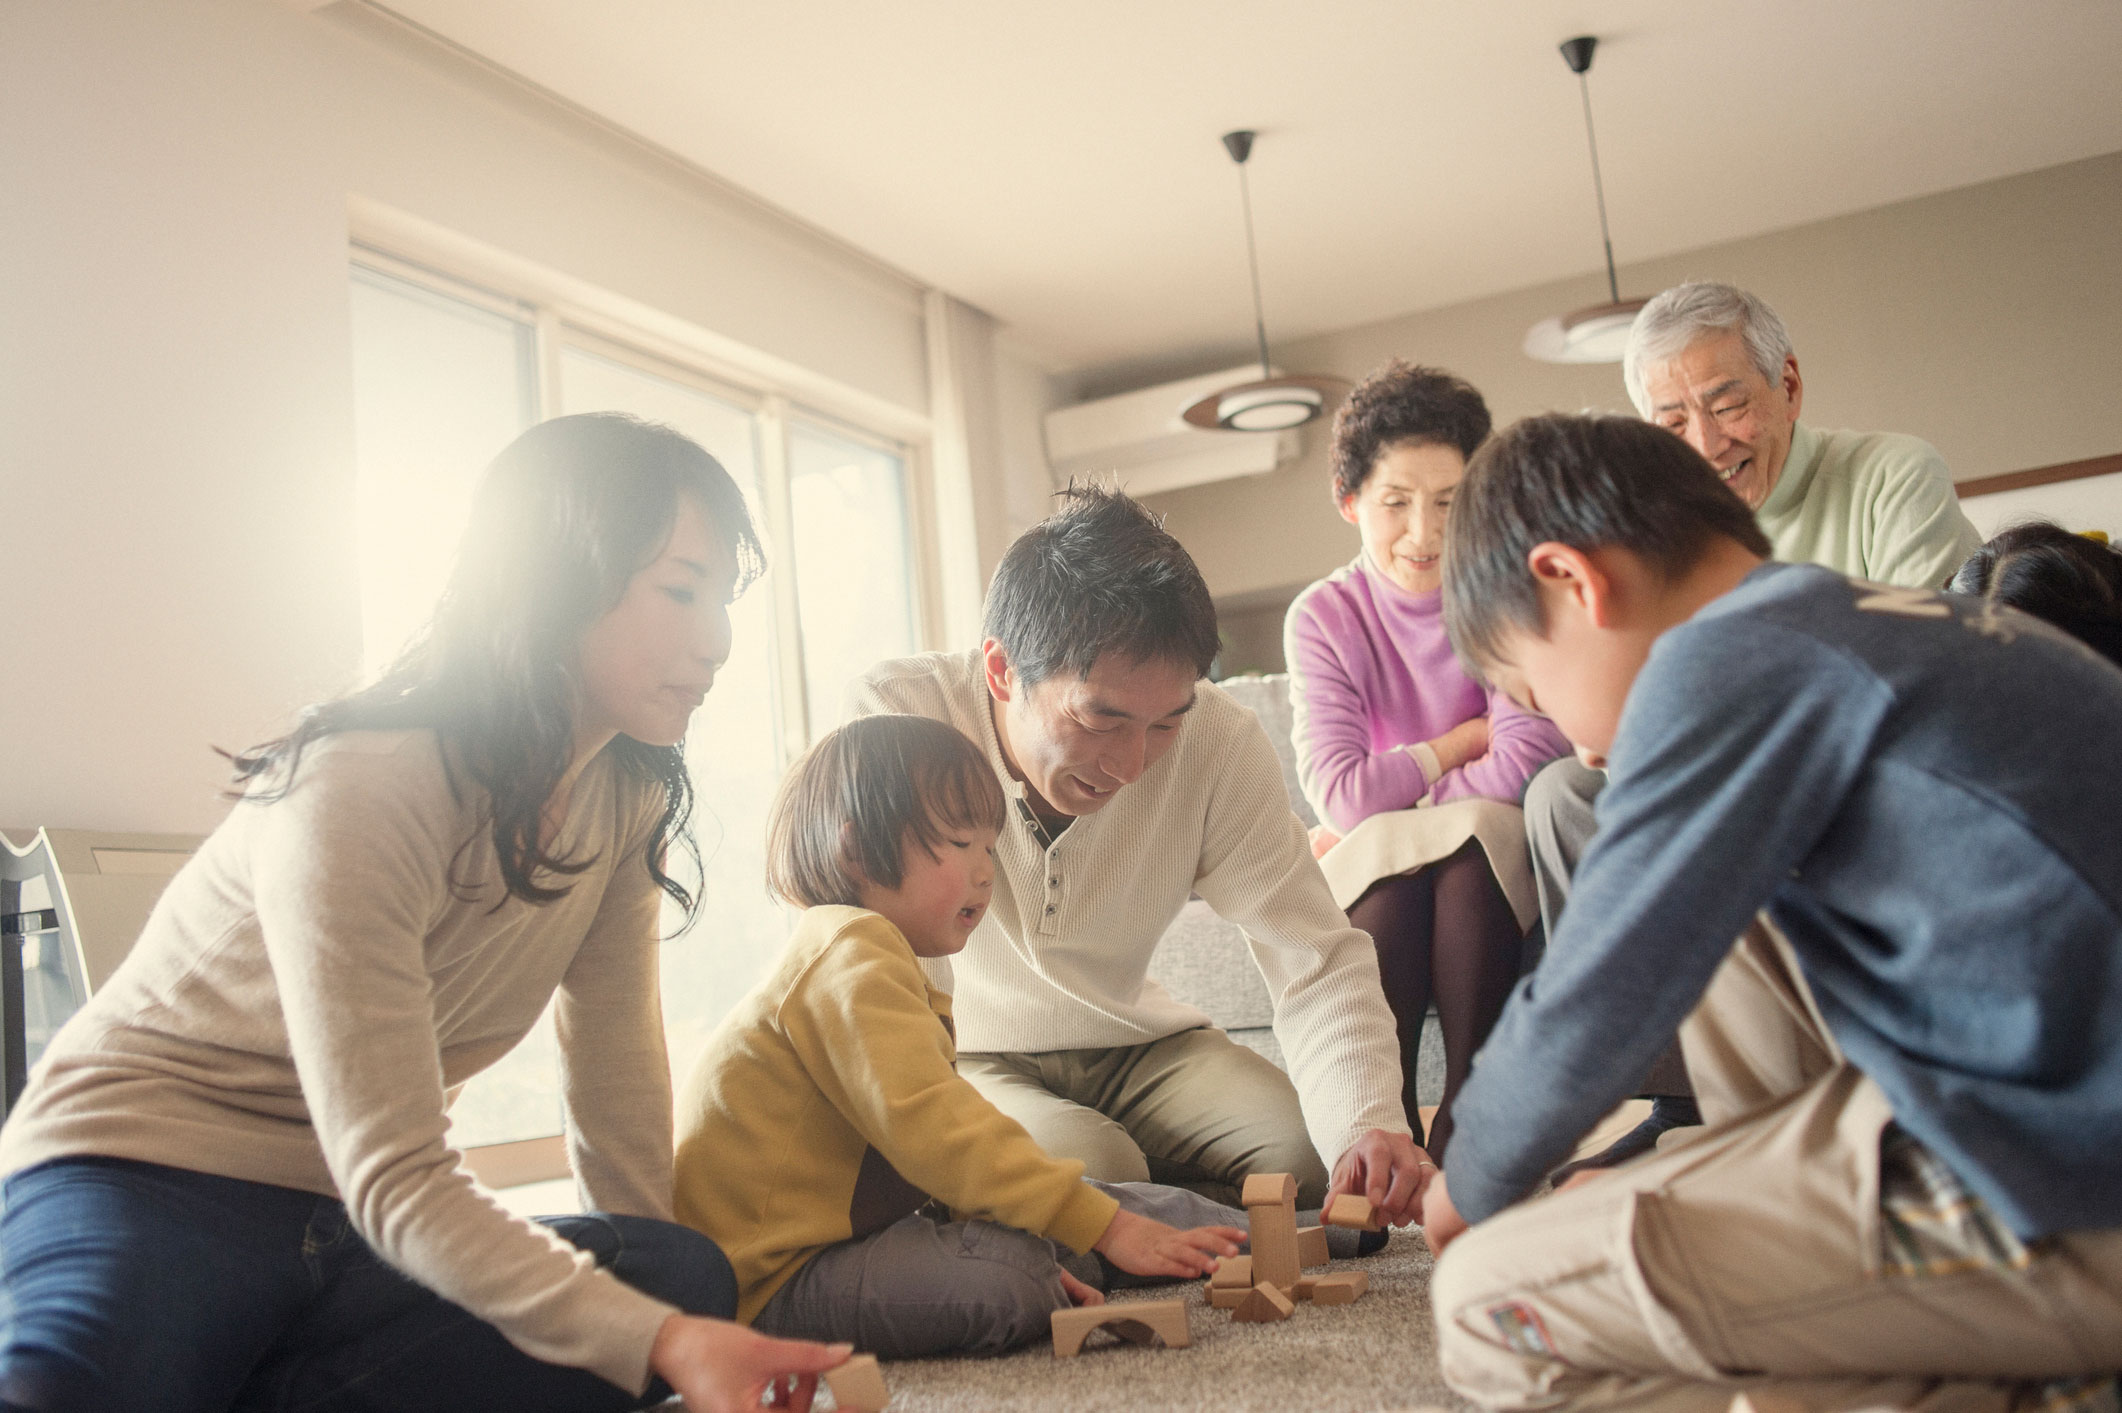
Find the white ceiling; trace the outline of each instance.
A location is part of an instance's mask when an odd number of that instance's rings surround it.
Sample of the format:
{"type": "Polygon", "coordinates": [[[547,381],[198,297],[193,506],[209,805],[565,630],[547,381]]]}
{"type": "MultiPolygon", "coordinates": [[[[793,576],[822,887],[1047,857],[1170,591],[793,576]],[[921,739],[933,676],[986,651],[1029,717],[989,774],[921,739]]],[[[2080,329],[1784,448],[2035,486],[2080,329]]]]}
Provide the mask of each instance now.
{"type": "Polygon", "coordinates": [[[1555,45],[1578,32],[1601,37],[1590,83],[1617,256],[1623,264],[2122,148],[2122,3],[2109,0],[1321,0],[1306,6],[1275,0],[749,0],[382,0],[391,9],[910,273],[990,311],[1050,367],[1068,369],[1246,348],[1251,324],[1236,176],[1217,138],[1237,126],[1261,131],[1250,167],[1270,336],[1280,341],[1598,269],[1601,260],[1578,90],[1555,45]]]}

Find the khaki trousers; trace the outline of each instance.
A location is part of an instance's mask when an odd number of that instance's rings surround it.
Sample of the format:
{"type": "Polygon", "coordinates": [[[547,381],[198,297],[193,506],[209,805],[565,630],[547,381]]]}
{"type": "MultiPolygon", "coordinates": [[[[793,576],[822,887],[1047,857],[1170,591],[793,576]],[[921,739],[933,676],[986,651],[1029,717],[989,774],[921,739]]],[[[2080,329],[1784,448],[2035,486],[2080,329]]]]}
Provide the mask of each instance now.
{"type": "Polygon", "coordinates": [[[1084,1161],[1088,1178],[1111,1183],[1153,1182],[1182,1187],[1235,1207],[1248,1174],[1286,1172],[1298,1178],[1300,1207],[1324,1205],[1328,1169],[1311,1143],[1291,1079],[1272,1062],[1213,1028],[1203,1026],[1136,1046],[1029,1053],[961,1053],[957,1070],[1051,1155],[1084,1161]]]}
{"type": "Polygon", "coordinates": [[[1444,1376],[1457,1391],[1490,1408],[1726,1409],[1742,1390],[1763,1410],[1784,1402],[1818,1412],[1894,1407],[1975,1412],[2033,1406],[2033,1391],[2007,1383],[2122,1370],[2122,1230],[2068,1234],[2034,1243],[2027,1269],[1976,1268],[1929,1276],[1884,1275],[1879,1198],[1880,1133],[1892,1115],[1878,1086],[1845,1062],[1821,1019],[1787,943],[1762,919],[1741,938],[1680,1033],[1706,1123],[1694,1136],[1573,1190],[1524,1202],[1461,1236],[1438,1264],[1432,1284],[1444,1376]]]}

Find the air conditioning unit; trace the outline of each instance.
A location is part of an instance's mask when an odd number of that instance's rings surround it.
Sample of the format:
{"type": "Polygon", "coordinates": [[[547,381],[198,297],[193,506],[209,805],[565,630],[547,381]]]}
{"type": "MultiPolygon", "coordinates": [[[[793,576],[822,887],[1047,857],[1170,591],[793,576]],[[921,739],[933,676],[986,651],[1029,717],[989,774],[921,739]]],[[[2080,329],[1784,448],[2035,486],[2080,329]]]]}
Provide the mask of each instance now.
{"type": "Polygon", "coordinates": [[[1048,413],[1045,420],[1047,452],[1058,482],[1074,476],[1101,477],[1114,474],[1131,495],[1143,496],[1236,477],[1263,474],[1299,456],[1300,442],[1294,429],[1269,434],[1203,430],[1187,424],[1180,415],[1187,406],[1220,389],[1262,377],[1257,363],[1234,369],[1066,407],[1048,413]]]}

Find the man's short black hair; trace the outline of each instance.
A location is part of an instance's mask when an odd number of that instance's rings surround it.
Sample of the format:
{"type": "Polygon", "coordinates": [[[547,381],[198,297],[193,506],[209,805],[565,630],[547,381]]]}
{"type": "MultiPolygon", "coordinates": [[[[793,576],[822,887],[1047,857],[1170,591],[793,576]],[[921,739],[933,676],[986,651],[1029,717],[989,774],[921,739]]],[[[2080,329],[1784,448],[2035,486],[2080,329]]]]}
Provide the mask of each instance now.
{"type": "Polygon", "coordinates": [[[985,605],[985,635],[1001,643],[1019,680],[1027,687],[1064,673],[1081,679],[1103,655],[1113,652],[1137,662],[1160,661],[1190,666],[1197,676],[1207,676],[1218,649],[1217,615],[1205,583],[1191,557],[1150,511],[1116,489],[1074,484],[1059,494],[1063,507],[1018,538],[1006,551],[990,585],[985,605]]]}
{"type": "Polygon", "coordinates": [[[1687,573],[1721,536],[1767,558],[1771,547],[1749,510],[1693,448],[1668,430],[1633,418],[1550,414],[1522,420],[1490,439],[1472,459],[1446,522],[1443,605],[1447,628],[1460,659],[1479,672],[1497,661],[1502,637],[1515,630],[1545,636],[1542,603],[1527,559],[1535,546],[1552,541],[1584,552],[1613,545],[1628,550],[1669,581],[1687,573]]]}
{"type": "Polygon", "coordinates": [[[1412,365],[1395,358],[1365,378],[1342,405],[1333,422],[1330,459],[1337,501],[1358,494],[1381,456],[1402,444],[1449,446],[1469,460],[1491,431],[1491,417],[1481,393],[1465,380],[1441,369],[1412,365]]]}

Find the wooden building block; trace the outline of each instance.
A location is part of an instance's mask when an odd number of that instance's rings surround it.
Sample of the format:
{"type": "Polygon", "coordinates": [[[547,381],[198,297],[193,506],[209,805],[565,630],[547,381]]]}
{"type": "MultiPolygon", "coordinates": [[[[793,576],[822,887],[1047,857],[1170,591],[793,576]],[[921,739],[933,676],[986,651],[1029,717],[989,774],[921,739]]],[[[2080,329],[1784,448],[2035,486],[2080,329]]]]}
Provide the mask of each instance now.
{"type": "Polygon", "coordinates": [[[1367,1292],[1369,1276],[1362,1272],[1336,1272],[1310,1278],[1311,1298],[1316,1305],[1327,1306],[1351,1304],[1367,1292]]]}
{"type": "Polygon", "coordinates": [[[1248,1254],[1223,1258],[1209,1279],[1210,1286],[1214,1288],[1250,1289],[1253,1283],[1251,1258],[1248,1254]]]}
{"type": "Polygon", "coordinates": [[[1167,1348],[1180,1348],[1191,1344],[1184,1301],[1176,1299],[1157,1301],[1133,1301],[1057,1310],[1052,1313],[1053,1352],[1056,1358],[1074,1357],[1081,1349],[1090,1331],[1102,1327],[1131,1342],[1145,1345],[1161,1338],[1167,1348]]]}
{"type": "Polygon", "coordinates": [[[1219,1287],[1211,1286],[1206,1289],[1206,1301],[1213,1308],[1230,1310],[1235,1309],[1247,1300],[1252,1292],[1252,1287],[1219,1287]]]}
{"type": "Polygon", "coordinates": [[[1296,1181],[1291,1174],[1253,1174],[1246,1179],[1241,1190],[1241,1205],[1249,1207],[1261,1204],[1277,1205],[1286,1203],[1294,1206],[1297,1189],[1296,1181]]]}
{"type": "Polygon", "coordinates": [[[1301,1274],[1295,1215],[1296,1182],[1288,1173],[1249,1176],[1241,1191],[1249,1218],[1252,1274],[1255,1285],[1273,1284],[1286,1291],[1294,1288],[1301,1274]]]}
{"type": "Polygon", "coordinates": [[[876,1357],[870,1354],[854,1354],[842,1365],[825,1372],[823,1379],[834,1395],[836,1407],[846,1413],[879,1413],[887,1407],[890,1397],[876,1357]]]}
{"type": "Polygon", "coordinates": [[[1233,1322],[1264,1323],[1288,1319],[1294,1311],[1293,1301],[1274,1285],[1262,1284],[1254,1287],[1243,1302],[1233,1310],[1233,1322]]]}
{"type": "Polygon", "coordinates": [[[1383,1226],[1376,1220],[1372,1206],[1367,1198],[1352,1194],[1341,1194],[1331,1198],[1322,1214],[1322,1220],[1325,1224],[1368,1231],[1379,1231],[1383,1226]]]}
{"type": "Polygon", "coordinates": [[[1327,1264],[1331,1259],[1324,1227],[1304,1227],[1297,1230],[1298,1253],[1300,1265],[1307,1267],[1327,1264]]]}

